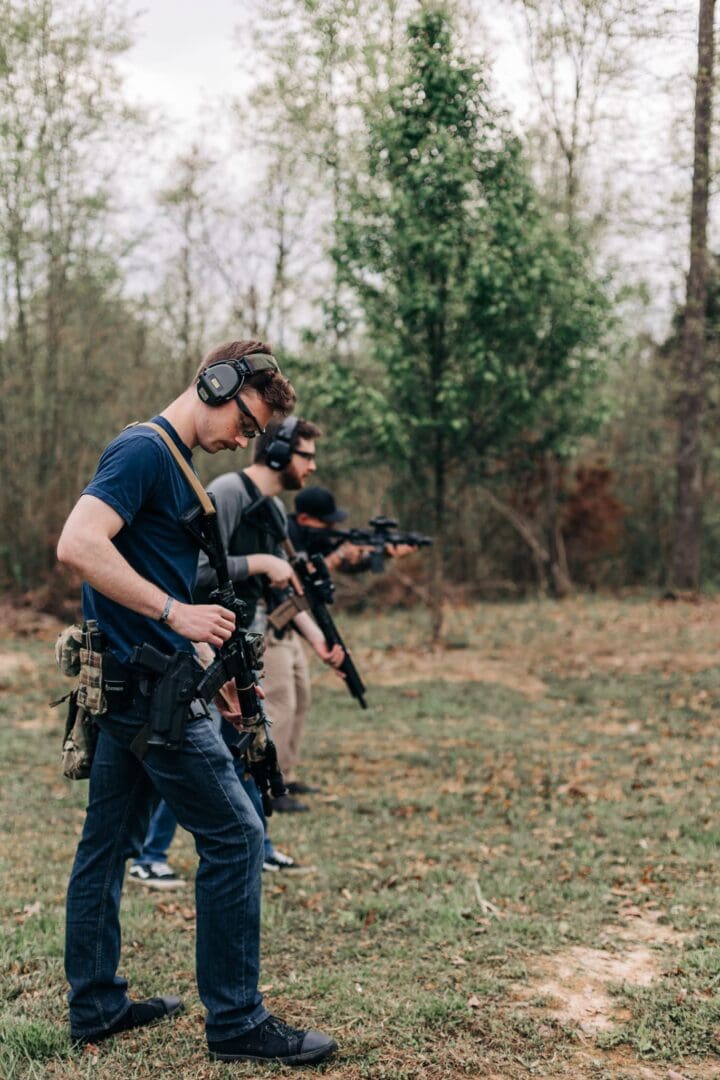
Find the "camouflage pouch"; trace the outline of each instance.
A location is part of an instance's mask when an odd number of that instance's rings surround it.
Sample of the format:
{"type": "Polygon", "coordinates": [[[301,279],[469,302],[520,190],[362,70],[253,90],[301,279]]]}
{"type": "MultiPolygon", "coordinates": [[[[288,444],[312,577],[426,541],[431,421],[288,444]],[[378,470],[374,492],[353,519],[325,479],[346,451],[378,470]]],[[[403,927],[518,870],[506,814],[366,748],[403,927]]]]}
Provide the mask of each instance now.
{"type": "Polygon", "coordinates": [[[95,622],[91,619],[82,627],[82,645],[79,651],[79,677],[77,689],[78,705],[82,706],[90,713],[96,716],[104,714],[107,710],[107,704],[103,691],[101,637],[95,622]]]}
{"type": "Polygon", "coordinates": [[[70,677],[77,676],[77,683],[71,691],[58,700],[50,703],[53,707],[67,702],[67,713],[62,748],[63,775],[70,780],[85,779],[89,777],[99,730],[94,719],[95,715],[102,715],[107,709],[102,682],[102,637],[95,622],[91,620],[81,626],[75,625],[68,626],[58,637],[55,647],[55,658],[61,672],[70,677]]]}
{"type": "Polygon", "coordinates": [[[72,624],[59,634],[55,646],[55,657],[57,665],[61,673],[69,677],[77,676],[80,671],[80,651],[82,643],[82,628],[76,624],[72,624]]]}
{"type": "Polygon", "coordinates": [[[245,752],[247,762],[258,762],[264,760],[268,741],[268,735],[266,725],[261,718],[255,725],[243,725],[242,731],[254,735],[245,752]]]}
{"type": "Polygon", "coordinates": [[[63,775],[69,780],[81,780],[89,777],[97,741],[99,729],[93,717],[79,700],[80,688],[76,687],[68,696],[68,711],[62,750],[63,775]]]}

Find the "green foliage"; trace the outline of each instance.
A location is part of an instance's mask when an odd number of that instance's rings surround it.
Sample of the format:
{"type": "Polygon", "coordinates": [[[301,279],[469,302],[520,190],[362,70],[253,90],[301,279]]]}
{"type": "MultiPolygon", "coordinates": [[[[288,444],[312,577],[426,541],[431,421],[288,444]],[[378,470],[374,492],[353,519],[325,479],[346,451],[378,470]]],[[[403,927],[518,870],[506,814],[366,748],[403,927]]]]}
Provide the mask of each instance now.
{"type": "Polygon", "coordinates": [[[366,359],[360,372],[339,363],[324,394],[337,402],[355,386],[347,437],[394,453],[425,487],[428,473],[419,464],[429,456],[458,464],[482,466],[507,447],[520,432],[542,421],[544,442],[555,446],[587,427],[586,398],[602,373],[600,344],[609,304],[581,245],[553,227],[529,179],[519,143],[504,129],[481,74],[454,48],[448,13],[437,8],[427,9],[410,25],[404,69],[387,91],[381,108],[368,116],[367,171],[348,190],[344,228],[341,224],[335,256],[341,273],[357,295],[365,321],[368,349],[377,366],[368,388],[366,359]]]}

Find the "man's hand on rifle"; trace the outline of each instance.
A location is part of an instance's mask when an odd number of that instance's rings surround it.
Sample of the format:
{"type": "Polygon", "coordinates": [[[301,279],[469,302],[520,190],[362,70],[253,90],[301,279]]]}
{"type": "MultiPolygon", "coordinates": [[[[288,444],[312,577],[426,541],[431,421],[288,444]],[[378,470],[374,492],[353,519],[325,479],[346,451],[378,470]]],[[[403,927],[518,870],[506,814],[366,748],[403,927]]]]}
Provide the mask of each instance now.
{"type": "Polygon", "coordinates": [[[368,547],[355,544],[348,541],[342,544],[334,551],[325,557],[326,564],[330,570],[337,570],[344,564],[348,566],[357,566],[365,559],[372,549],[368,547]]]}
{"type": "Polygon", "coordinates": [[[345,658],[345,651],[338,643],[329,648],[324,638],[313,636],[310,640],[311,645],[318,656],[322,661],[332,667],[340,678],[345,679],[345,674],[339,669],[345,658]]]}
{"type": "Polygon", "coordinates": [[[252,554],[247,557],[248,570],[251,575],[262,573],[268,577],[273,588],[287,588],[292,576],[292,568],[287,560],[270,554],[252,554]]]}
{"type": "MultiPolygon", "coordinates": [[[[234,680],[230,680],[223,686],[214,699],[213,702],[223,718],[240,732],[245,730],[243,717],[241,711],[236,686],[234,680]]],[[[259,698],[264,698],[265,694],[261,686],[256,685],[256,693],[259,698]]]]}
{"type": "Polygon", "coordinates": [[[235,613],[217,604],[186,604],[173,599],[167,619],[167,625],[178,634],[192,641],[202,642],[219,647],[230,638],[235,627],[235,613]]]}
{"type": "Polygon", "coordinates": [[[385,551],[386,555],[396,558],[404,557],[418,550],[417,546],[414,545],[401,543],[402,544],[385,544],[385,551]]]}

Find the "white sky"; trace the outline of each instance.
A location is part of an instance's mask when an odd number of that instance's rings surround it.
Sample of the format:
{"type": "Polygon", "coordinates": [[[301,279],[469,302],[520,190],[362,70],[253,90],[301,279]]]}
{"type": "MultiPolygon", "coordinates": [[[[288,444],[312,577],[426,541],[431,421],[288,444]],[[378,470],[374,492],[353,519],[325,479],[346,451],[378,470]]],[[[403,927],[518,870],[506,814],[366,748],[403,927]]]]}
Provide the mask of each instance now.
{"type": "Polygon", "coordinates": [[[243,18],[244,0],[193,0],[183,3],[172,0],[147,0],[138,10],[134,24],[136,43],[121,62],[130,98],[147,105],[159,105],[181,128],[188,124],[195,128],[205,104],[224,96],[239,97],[252,82],[252,70],[243,63],[233,43],[235,30],[243,18]]]}
{"type": "MultiPolygon", "coordinates": [[[[252,52],[235,44],[237,31],[263,0],[208,0],[180,3],[175,0],[146,0],[137,10],[134,26],[135,44],[121,63],[130,100],[159,111],[156,129],[160,132],[158,178],[176,151],[187,148],[196,134],[201,133],[203,144],[224,145],[226,134],[217,128],[220,102],[242,99],[255,81],[252,52]]],[[[491,83],[495,99],[511,108],[520,127],[537,107],[510,0],[489,0],[478,5],[477,41],[492,63],[491,83]]],[[[666,101],[653,88],[637,110],[637,125],[631,156],[632,171],[645,172],[641,202],[659,224],[673,186],[677,192],[677,178],[665,178],[657,156],[664,157],[670,135],[666,101]]],[[[634,236],[633,249],[620,252],[621,260],[645,277],[650,266],[654,266],[650,276],[664,280],[654,303],[654,320],[664,321],[671,305],[666,291],[671,279],[678,280],[678,260],[683,263],[685,243],[670,231],[645,227],[634,236]]],[[[686,40],[675,40],[673,50],[692,66],[692,20],[688,20],[686,40]]],[[[615,147],[621,176],[625,169],[620,146],[615,147]]],[[[240,189],[248,179],[244,167],[236,178],[240,189]]],[[[146,161],[146,179],[154,173],[146,161]]],[[[639,103],[627,104],[635,112],[639,103]]]]}

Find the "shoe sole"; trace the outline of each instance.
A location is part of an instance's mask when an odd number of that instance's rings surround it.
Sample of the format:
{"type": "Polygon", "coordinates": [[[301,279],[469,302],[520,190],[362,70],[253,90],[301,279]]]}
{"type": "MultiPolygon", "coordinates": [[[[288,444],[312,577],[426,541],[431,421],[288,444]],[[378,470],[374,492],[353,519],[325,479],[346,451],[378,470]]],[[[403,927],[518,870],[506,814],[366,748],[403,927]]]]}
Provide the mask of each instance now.
{"type": "Polygon", "coordinates": [[[144,880],[128,874],[128,880],[144,887],[159,890],[167,890],[180,889],[185,887],[187,883],[179,880],[175,881],[144,880]]]}
{"type": "Polygon", "coordinates": [[[210,1060],[219,1061],[237,1061],[244,1060],[270,1064],[275,1063],[287,1065],[298,1065],[316,1063],[326,1059],[335,1053],[338,1049],[337,1044],[333,1041],[328,1046],[301,1054],[282,1057],[269,1057],[247,1054],[225,1054],[221,1052],[209,1051],[210,1060]]]}
{"type": "Polygon", "coordinates": [[[315,865],[307,865],[309,866],[289,867],[263,867],[263,871],[267,873],[277,873],[281,876],[293,875],[298,876],[305,874],[310,874],[316,872],[317,868],[315,865]]]}

